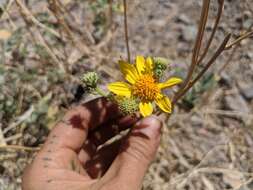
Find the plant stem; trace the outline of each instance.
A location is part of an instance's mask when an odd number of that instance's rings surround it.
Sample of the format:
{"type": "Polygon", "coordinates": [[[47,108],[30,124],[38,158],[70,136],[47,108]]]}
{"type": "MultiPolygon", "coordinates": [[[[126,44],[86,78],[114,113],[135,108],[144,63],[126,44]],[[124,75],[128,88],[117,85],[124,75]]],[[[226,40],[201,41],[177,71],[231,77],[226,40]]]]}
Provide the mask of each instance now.
{"type": "Polygon", "coordinates": [[[226,45],[228,42],[231,36],[230,34],[228,35],[227,35],[220,46],[215,53],[208,62],[202,70],[197,76],[196,78],[191,81],[190,82],[181,92],[181,93],[174,97],[173,100],[173,104],[176,104],[179,99],[183,96],[184,96],[186,92],[188,92],[193,85],[203,76],[213,63],[215,63],[215,61],[225,49],[226,45]]]}
{"type": "Polygon", "coordinates": [[[130,53],[129,40],[128,33],[128,29],[127,14],[127,4],[126,0],[123,0],[124,10],[124,23],[125,39],[127,51],[127,56],[129,64],[131,60],[130,53]]]}
{"type": "Polygon", "coordinates": [[[107,95],[104,91],[97,87],[96,86],[95,91],[96,93],[104,97],[107,97],[107,95]]]}
{"type": "Polygon", "coordinates": [[[243,40],[253,35],[253,31],[251,31],[241,36],[234,41],[230,43],[230,44],[226,46],[225,50],[227,50],[234,46],[234,45],[238,44],[243,40]]]}

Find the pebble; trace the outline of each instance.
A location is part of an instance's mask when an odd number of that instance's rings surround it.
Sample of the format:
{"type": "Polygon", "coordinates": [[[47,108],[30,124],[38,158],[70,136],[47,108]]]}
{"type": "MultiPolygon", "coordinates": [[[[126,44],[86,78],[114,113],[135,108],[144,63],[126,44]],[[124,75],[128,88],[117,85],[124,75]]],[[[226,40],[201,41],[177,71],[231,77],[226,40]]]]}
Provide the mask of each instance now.
{"type": "Polygon", "coordinates": [[[187,25],[191,23],[191,22],[190,18],[186,15],[185,14],[181,14],[177,17],[176,21],[182,23],[187,24],[187,25]]]}
{"type": "Polygon", "coordinates": [[[252,86],[244,88],[240,88],[240,91],[242,95],[243,95],[245,99],[249,100],[249,101],[253,99],[253,84],[252,86]]]}
{"type": "Polygon", "coordinates": [[[197,34],[197,30],[196,26],[192,25],[187,26],[183,27],[182,36],[181,35],[182,40],[189,42],[191,42],[195,40],[197,34]]]}
{"type": "Polygon", "coordinates": [[[243,113],[249,113],[250,111],[248,105],[248,104],[243,97],[239,94],[234,94],[236,95],[227,95],[225,98],[225,104],[227,108],[231,110],[236,111],[243,113]]]}

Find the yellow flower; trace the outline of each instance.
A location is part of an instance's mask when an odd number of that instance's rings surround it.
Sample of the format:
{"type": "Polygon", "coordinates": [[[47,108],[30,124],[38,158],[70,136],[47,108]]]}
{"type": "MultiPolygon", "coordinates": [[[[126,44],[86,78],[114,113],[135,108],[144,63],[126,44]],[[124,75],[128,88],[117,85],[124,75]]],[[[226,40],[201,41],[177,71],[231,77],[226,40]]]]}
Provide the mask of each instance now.
{"type": "Polygon", "coordinates": [[[145,60],[144,56],[136,56],[136,64],[131,64],[123,61],[119,61],[120,69],[128,83],[124,82],[115,82],[108,85],[108,89],[115,94],[120,96],[129,97],[127,98],[134,97],[140,99],[139,108],[141,115],[145,117],[151,115],[153,111],[153,107],[152,102],[154,102],[158,105],[161,110],[167,113],[171,113],[172,107],[170,99],[163,94],[162,95],[162,90],[166,88],[171,87],[182,82],[183,81],[179,78],[174,77],[169,79],[165,82],[159,83],[154,75],[153,71],[154,65],[153,61],[151,57],[149,57],[145,60]]]}

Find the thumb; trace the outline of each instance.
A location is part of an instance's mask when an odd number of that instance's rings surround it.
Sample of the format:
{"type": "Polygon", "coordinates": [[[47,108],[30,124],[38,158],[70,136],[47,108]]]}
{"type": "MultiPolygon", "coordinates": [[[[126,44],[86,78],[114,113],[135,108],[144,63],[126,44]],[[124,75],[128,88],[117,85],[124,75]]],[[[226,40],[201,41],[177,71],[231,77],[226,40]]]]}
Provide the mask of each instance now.
{"type": "Polygon", "coordinates": [[[106,175],[109,175],[111,180],[114,176],[115,181],[119,186],[122,190],[126,189],[130,189],[134,190],[141,189],[143,178],[150,164],[153,160],[157,151],[160,142],[161,130],[162,123],[158,119],[158,118],[154,116],[150,116],[139,121],[130,133],[128,138],[123,142],[120,153],[114,162],[106,175]]]}

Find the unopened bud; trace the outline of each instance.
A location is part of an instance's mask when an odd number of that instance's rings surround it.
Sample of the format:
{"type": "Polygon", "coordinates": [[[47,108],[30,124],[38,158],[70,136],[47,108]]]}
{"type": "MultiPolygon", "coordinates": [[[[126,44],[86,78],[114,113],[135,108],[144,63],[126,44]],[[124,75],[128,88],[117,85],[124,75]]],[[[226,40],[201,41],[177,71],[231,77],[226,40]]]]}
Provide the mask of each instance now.
{"type": "Polygon", "coordinates": [[[94,72],[87,72],[89,73],[85,73],[82,78],[82,81],[85,86],[86,87],[90,89],[94,89],[98,86],[97,85],[99,78],[98,74],[94,72]]]}
{"type": "Polygon", "coordinates": [[[131,98],[121,97],[122,98],[117,98],[117,101],[119,109],[120,110],[122,114],[127,115],[131,115],[135,113],[139,110],[139,106],[138,102],[135,98],[131,98]]]}
{"type": "Polygon", "coordinates": [[[154,64],[154,73],[155,75],[158,79],[162,77],[164,73],[164,72],[167,68],[169,63],[168,59],[160,57],[155,57],[153,58],[154,64]]]}

